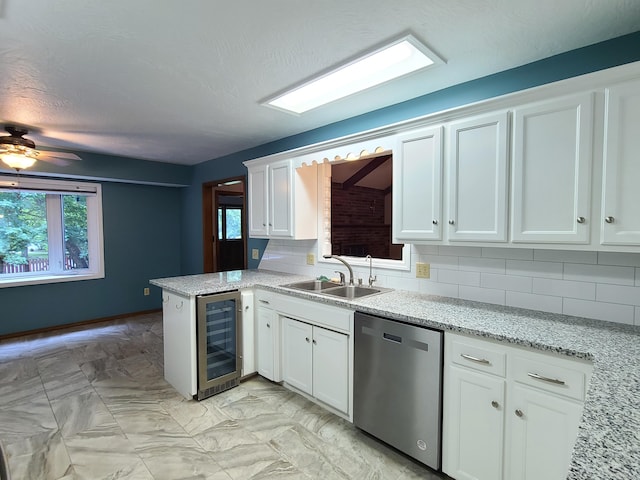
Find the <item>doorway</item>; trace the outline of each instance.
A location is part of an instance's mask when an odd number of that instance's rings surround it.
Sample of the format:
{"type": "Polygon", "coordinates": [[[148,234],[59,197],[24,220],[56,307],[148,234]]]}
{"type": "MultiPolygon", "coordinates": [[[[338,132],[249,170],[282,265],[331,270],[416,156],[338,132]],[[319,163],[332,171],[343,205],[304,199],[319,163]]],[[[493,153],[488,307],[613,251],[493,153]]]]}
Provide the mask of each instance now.
{"type": "Polygon", "coordinates": [[[246,244],[247,240],[246,223],[245,176],[230,178],[209,182],[203,184],[203,271],[207,273],[233,270],[246,269],[246,244]]]}

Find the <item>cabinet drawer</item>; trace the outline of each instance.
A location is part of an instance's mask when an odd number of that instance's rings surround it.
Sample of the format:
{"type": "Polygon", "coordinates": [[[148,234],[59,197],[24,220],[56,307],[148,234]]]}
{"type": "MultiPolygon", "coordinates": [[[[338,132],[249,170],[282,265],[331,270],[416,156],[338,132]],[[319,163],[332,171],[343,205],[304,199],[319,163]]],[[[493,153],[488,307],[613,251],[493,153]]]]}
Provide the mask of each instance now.
{"type": "Polygon", "coordinates": [[[572,398],[578,400],[584,400],[587,371],[587,366],[575,364],[570,360],[547,358],[530,358],[526,356],[514,355],[510,364],[511,374],[515,381],[524,384],[543,390],[572,398]]]}
{"type": "Polygon", "coordinates": [[[451,343],[451,358],[453,363],[470,368],[503,377],[505,376],[506,352],[498,346],[493,347],[484,341],[456,337],[451,343]]]}

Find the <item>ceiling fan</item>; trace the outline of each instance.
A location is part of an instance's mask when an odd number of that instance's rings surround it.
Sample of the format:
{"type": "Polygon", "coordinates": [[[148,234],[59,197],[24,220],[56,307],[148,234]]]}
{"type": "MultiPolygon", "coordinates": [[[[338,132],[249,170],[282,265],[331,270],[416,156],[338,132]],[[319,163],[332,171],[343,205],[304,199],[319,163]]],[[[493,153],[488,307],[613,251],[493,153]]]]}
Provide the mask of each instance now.
{"type": "Polygon", "coordinates": [[[6,125],[5,129],[10,135],[0,136],[0,159],[6,164],[17,171],[31,167],[37,161],[43,161],[62,166],[68,166],[70,161],[81,160],[81,158],[73,153],[36,150],[35,143],[31,140],[23,137],[29,133],[27,128],[13,125],[6,125]]]}

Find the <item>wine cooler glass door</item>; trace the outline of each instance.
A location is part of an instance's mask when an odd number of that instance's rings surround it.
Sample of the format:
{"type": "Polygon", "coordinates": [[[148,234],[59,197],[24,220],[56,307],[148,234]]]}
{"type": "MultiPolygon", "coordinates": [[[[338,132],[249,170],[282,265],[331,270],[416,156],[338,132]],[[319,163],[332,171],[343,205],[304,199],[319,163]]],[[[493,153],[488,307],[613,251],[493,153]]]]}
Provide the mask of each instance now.
{"type": "Polygon", "coordinates": [[[240,313],[239,306],[240,298],[238,292],[230,294],[219,294],[199,298],[198,311],[198,344],[199,382],[198,389],[202,391],[236,380],[240,375],[241,366],[240,361],[240,313]]]}

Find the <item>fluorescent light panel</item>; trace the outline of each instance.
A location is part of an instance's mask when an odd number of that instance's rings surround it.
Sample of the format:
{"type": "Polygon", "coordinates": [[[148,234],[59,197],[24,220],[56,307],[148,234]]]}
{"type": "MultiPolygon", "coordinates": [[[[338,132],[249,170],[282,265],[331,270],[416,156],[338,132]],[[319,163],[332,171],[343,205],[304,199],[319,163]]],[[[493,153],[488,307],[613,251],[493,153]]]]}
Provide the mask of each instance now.
{"type": "Polygon", "coordinates": [[[290,112],[299,114],[353,94],[400,77],[435,64],[443,63],[441,59],[410,35],[408,35],[330,72],[263,103],[290,112]]]}

